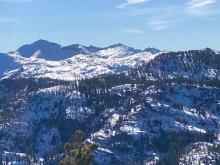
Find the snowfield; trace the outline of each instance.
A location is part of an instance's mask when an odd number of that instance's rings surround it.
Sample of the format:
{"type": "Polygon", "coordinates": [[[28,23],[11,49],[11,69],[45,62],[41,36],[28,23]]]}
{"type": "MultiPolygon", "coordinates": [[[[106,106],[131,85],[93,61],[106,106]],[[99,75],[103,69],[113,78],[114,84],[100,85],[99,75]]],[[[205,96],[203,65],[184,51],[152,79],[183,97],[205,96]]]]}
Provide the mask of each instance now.
{"type": "Polygon", "coordinates": [[[67,46],[63,47],[54,43],[52,43],[43,40],[39,40],[32,44],[23,46],[16,51],[8,54],[1,54],[0,58],[0,78],[1,79],[12,77],[13,78],[28,78],[33,77],[38,78],[47,77],[45,78],[68,80],[68,81],[85,78],[88,78],[103,74],[110,73],[119,73],[128,71],[131,68],[142,62],[147,62],[153,59],[157,55],[156,52],[159,53],[159,50],[154,53],[150,53],[151,49],[143,50],[137,50],[133,48],[120,44],[113,45],[109,47],[103,48],[93,48],[80,45],[76,46],[67,46]],[[1,60],[4,57],[7,61],[6,63],[5,60],[1,60]],[[11,66],[10,68],[6,68],[7,66],[11,66]]]}

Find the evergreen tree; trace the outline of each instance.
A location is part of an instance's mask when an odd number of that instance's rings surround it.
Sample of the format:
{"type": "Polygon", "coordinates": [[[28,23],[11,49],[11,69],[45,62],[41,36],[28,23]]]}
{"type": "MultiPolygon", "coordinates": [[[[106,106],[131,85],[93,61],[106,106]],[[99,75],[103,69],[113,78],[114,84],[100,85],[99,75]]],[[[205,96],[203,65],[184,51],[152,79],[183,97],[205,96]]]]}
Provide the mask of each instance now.
{"type": "Polygon", "coordinates": [[[83,142],[83,139],[84,135],[82,131],[79,130],[75,132],[74,137],[74,141],[71,143],[66,143],[64,146],[65,154],[65,158],[60,163],[60,165],[91,165],[92,163],[92,151],[93,151],[98,148],[98,145],[96,144],[87,144],[83,142]]]}

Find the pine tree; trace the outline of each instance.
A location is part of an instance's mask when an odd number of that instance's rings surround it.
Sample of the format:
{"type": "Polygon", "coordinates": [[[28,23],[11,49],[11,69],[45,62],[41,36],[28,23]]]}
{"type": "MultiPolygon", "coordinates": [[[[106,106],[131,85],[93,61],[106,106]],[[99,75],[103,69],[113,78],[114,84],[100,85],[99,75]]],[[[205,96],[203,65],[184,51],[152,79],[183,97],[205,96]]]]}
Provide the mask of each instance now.
{"type": "Polygon", "coordinates": [[[64,146],[65,154],[65,158],[60,163],[60,165],[91,165],[92,163],[92,151],[93,151],[98,148],[98,145],[96,144],[87,144],[83,142],[84,133],[81,131],[79,130],[75,132],[74,137],[74,141],[71,143],[66,143],[64,146]]]}

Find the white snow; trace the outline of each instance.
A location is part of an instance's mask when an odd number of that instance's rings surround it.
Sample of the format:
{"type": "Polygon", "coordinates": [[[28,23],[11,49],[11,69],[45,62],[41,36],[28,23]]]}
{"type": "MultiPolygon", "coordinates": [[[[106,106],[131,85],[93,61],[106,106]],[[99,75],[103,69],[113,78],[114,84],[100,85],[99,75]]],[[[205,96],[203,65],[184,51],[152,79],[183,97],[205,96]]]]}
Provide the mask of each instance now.
{"type": "Polygon", "coordinates": [[[96,52],[80,51],[78,49],[83,50],[82,46],[74,46],[74,51],[77,47],[78,54],[71,53],[67,52],[70,48],[64,48],[59,45],[53,43],[49,43],[43,40],[37,42],[30,45],[26,45],[22,47],[17,51],[2,55],[0,53],[0,78],[7,78],[11,77],[16,78],[22,77],[26,78],[33,77],[39,78],[40,77],[45,77],[53,79],[72,80],[95,76],[107,73],[119,73],[128,71],[128,69],[135,66],[142,61],[146,61],[147,62],[153,59],[158,54],[152,54],[148,52],[136,50],[132,48],[122,45],[115,45],[111,47],[105,48],[101,50],[96,52]],[[1,57],[5,58],[1,61],[1,57]],[[5,62],[6,59],[9,62],[5,62]]]}
{"type": "Polygon", "coordinates": [[[113,152],[108,149],[104,148],[98,148],[98,150],[108,153],[112,154],[113,152]]]}
{"type": "Polygon", "coordinates": [[[185,165],[187,162],[187,164],[198,165],[205,165],[207,164],[212,165],[216,164],[216,158],[219,157],[219,154],[211,151],[207,148],[214,146],[213,145],[212,143],[202,142],[197,142],[199,143],[195,143],[188,147],[187,152],[181,156],[179,165],[185,165]]]}
{"type": "Polygon", "coordinates": [[[141,131],[140,128],[131,126],[129,125],[125,125],[121,127],[120,126],[120,130],[126,132],[131,135],[139,134],[140,133],[145,131],[141,131]]]}

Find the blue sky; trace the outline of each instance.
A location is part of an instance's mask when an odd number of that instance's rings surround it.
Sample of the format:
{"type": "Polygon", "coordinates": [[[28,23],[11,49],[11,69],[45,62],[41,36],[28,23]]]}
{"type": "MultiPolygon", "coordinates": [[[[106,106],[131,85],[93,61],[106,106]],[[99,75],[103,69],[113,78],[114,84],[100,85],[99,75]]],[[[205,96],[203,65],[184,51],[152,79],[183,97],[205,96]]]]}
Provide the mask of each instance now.
{"type": "Polygon", "coordinates": [[[155,47],[164,50],[178,50],[197,49],[206,47],[210,47],[216,49],[220,49],[220,4],[219,0],[0,0],[0,52],[6,52],[11,50],[15,50],[20,46],[24,44],[31,43],[36,40],[40,39],[44,39],[66,45],[75,43],[79,43],[87,45],[93,45],[102,47],[117,43],[121,43],[138,48],[155,47]]]}

